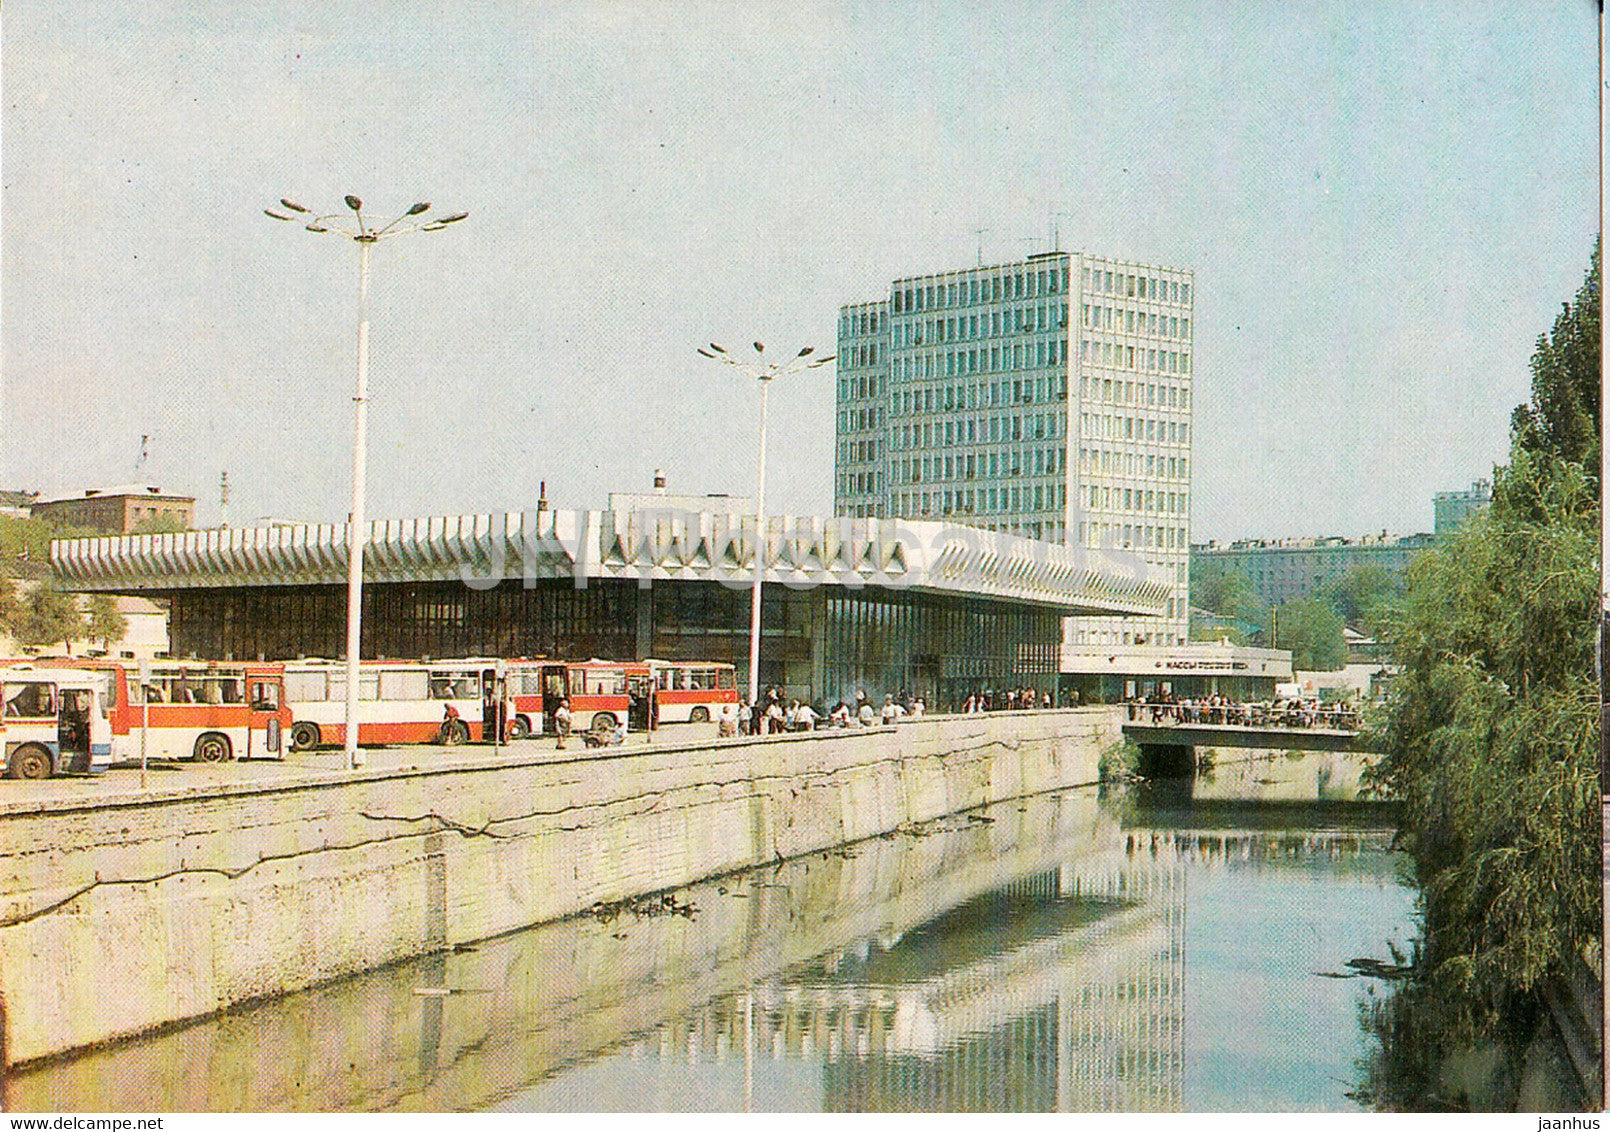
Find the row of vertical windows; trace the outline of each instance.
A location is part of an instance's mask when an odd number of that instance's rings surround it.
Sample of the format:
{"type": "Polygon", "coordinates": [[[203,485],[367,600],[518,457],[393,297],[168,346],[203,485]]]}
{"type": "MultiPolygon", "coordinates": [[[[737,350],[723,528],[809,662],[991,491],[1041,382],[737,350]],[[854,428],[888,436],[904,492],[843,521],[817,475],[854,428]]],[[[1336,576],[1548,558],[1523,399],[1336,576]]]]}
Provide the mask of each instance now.
{"type": "Polygon", "coordinates": [[[1066,375],[1047,375],[1020,379],[1007,379],[991,382],[893,391],[891,395],[891,410],[898,415],[917,413],[949,412],[1033,403],[1037,401],[1066,400],[1068,384],[1066,375]]]}
{"type": "Polygon", "coordinates": [[[1083,274],[1084,290],[1127,297],[1161,301],[1180,304],[1190,304],[1190,283],[1103,269],[1086,267],[1083,274]]]}
{"type": "Polygon", "coordinates": [[[1084,490],[1087,504],[1092,510],[1119,511],[1149,511],[1178,514],[1185,514],[1187,497],[1184,493],[1110,487],[1093,485],[1084,490]]]}
{"type": "Polygon", "coordinates": [[[1191,374],[1190,352],[1168,351],[1109,342],[1081,340],[1080,359],[1092,364],[1125,369],[1140,369],[1164,373],[1191,374]]]}
{"type": "Polygon", "coordinates": [[[950,281],[897,287],[893,293],[892,311],[896,314],[1031,297],[1037,295],[1062,293],[1066,290],[1067,272],[1063,266],[1054,266],[1046,270],[1015,270],[1000,274],[977,276],[950,281]]]}
{"type": "Polygon", "coordinates": [[[1095,522],[1080,522],[1078,540],[1091,548],[1111,546],[1128,549],[1184,549],[1186,544],[1185,527],[1095,522]]]}
{"type": "Polygon", "coordinates": [[[931,421],[897,426],[893,433],[894,447],[905,450],[962,444],[1002,443],[1038,439],[1056,439],[1064,435],[1066,418],[1059,414],[1035,414],[1028,416],[993,416],[963,420],[931,421]]]}
{"type": "Polygon", "coordinates": [[[895,463],[897,483],[909,483],[942,480],[970,480],[976,478],[994,478],[1003,476],[1058,475],[1066,472],[1066,450],[1058,448],[906,458],[895,463]]]}
{"type": "Polygon", "coordinates": [[[905,348],[1011,336],[1067,328],[1067,307],[1061,304],[990,311],[938,319],[904,321],[894,327],[896,348],[905,348]]]}
{"type": "Polygon", "coordinates": [[[1087,328],[1098,329],[1130,334],[1144,334],[1185,340],[1190,338],[1190,319],[1131,309],[1084,304],[1082,308],[1082,325],[1087,328]]]}
{"type": "Polygon", "coordinates": [[[938,514],[942,515],[990,513],[1015,514],[1062,509],[1066,502],[1066,484],[1024,484],[1007,487],[985,487],[897,493],[896,508],[902,513],[916,515],[938,514]]]}
{"type": "Polygon", "coordinates": [[[1188,479],[1188,459],[1182,458],[1157,456],[1131,452],[1120,452],[1104,449],[1081,449],[1081,472],[1087,474],[1142,476],[1149,478],[1188,479]]]}
{"type": "Polygon", "coordinates": [[[1082,397],[1087,400],[1097,399],[1112,402],[1156,406],[1163,408],[1190,410],[1190,390],[1181,386],[1138,382],[1084,376],[1081,380],[1082,397]]]}
{"type": "Polygon", "coordinates": [[[1085,413],[1081,415],[1081,436],[1086,438],[1119,439],[1174,444],[1189,444],[1189,423],[1146,418],[1085,413]]]}

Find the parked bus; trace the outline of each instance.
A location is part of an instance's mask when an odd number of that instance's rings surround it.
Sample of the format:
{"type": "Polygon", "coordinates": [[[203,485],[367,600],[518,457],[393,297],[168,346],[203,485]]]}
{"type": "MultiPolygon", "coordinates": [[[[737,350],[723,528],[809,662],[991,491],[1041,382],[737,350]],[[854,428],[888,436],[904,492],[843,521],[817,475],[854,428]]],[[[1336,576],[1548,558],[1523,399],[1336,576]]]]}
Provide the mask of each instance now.
{"type": "Polygon", "coordinates": [[[722,705],[739,703],[734,665],[699,661],[671,662],[650,659],[647,663],[653,675],[659,723],[687,722],[706,723],[719,715],[722,705]]]}
{"type": "MultiPolygon", "coordinates": [[[[474,660],[429,662],[375,661],[361,663],[358,708],[358,741],[362,746],[395,743],[456,743],[481,739],[483,712],[483,680],[490,675],[493,662],[474,660]]],[[[291,712],[291,749],[298,750],[345,742],[347,665],[344,661],[308,660],[285,663],[285,698],[291,712]]]]}
{"type": "Polygon", "coordinates": [[[109,705],[104,692],[105,680],[97,674],[74,668],[38,668],[16,666],[0,669],[0,741],[3,745],[5,774],[12,779],[44,779],[60,773],[100,773],[113,763],[114,751],[109,705]]]}
{"type": "Polygon", "coordinates": [[[284,699],[282,667],[278,664],[164,660],[147,663],[145,684],[140,681],[140,666],[127,662],[88,660],[77,663],[85,669],[103,673],[114,735],[120,739],[121,757],[158,759],[191,759],[202,762],[284,757],[283,736],[291,721],[284,699]]]}
{"type": "Polygon", "coordinates": [[[648,730],[653,722],[654,696],[653,679],[647,662],[614,662],[595,659],[583,662],[516,660],[507,662],[508,689],[516,707],[511,729],[512,738],[523,738],[533,734],[554,733],[554,713],[562,699],[569,698],[573,730],[609,731],[625,718],[630,730],[648,730]]]}

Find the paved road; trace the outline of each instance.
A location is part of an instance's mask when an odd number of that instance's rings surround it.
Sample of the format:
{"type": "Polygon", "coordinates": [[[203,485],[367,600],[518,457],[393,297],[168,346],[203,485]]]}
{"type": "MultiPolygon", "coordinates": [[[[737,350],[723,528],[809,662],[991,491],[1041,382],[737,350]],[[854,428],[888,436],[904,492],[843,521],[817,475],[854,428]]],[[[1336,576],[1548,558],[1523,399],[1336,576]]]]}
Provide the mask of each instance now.
{"type": "MultiPolygon", "coordinates": [[[[243,783],[286,785],[345,775],[344,752],[338,748],[288,754],[284,760],[250,760],[211,764],[182,761],[149,763],[146,788],[166,794],[191,788],[243,783]]],[[[420,745],[363,748],[366,770],[424,768],[434,765],[484,764],[499,759],[531,760],[534,756],[563,761],[582,756],[586,749],[578,735],[560,752],[555,738],[543,737],[524,740],[494,749],[491,745],[467,744],[451,747],[420,745]]],[[[29,807],[43,801],[67,801],[140,792],[140,768],[137,764],[115,766],[99,776],[58,778],[40,781],[0,780],[0,812],[19,804],[29,807]]],[[[715,740],[716,724],[670,724],[652,735],[628,734],[626,746],[677,745],[715,740]]]]}

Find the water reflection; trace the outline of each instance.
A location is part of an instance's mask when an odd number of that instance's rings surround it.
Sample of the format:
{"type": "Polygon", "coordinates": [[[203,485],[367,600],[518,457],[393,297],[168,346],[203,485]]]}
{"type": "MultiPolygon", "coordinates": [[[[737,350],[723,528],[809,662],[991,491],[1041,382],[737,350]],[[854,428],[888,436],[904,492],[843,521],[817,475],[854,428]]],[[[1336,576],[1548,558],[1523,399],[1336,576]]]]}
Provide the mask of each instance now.
{"type": "Polygon", "coordinates": [[[1356,1014],[1369,989],[1344,963],[1409,937],[1411,906],[1377,812],[1321,800],[1337,778],[1281,759],[1262,770],[1233,771],[1250,786],[1287,791],[1272,825],[1267,806],[1228,800],[1219,768],[1202,801],[1165,790],[1045,795],[685,890],[696,916],[603,915],[545,926],[26,1073],[12,1084],[19,1109],[344,1109],[989,1111],[1344,1108],[1362,1042],[1356,1014]],[[1291,780],[1306,780],[1313,790],[1303,804],[1291,780]]]}

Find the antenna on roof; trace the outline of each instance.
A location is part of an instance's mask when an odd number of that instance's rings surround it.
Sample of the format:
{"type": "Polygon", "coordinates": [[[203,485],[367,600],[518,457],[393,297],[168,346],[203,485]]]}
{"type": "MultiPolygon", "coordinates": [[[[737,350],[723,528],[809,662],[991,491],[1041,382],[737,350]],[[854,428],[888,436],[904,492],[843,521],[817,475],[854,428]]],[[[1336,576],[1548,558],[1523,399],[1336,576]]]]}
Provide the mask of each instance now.
{"type": "Polygon", "coordinates": [[[979,227],[975,229],[975,234],[977,241],[977,266],[982,266],[982,235],[992,230],[987,227],[979,227]]]}
{"type": "Polygon", "coordinates": [[[220,477],[220,526],[224,528],[228,527],[229,484],[227,470],[223,470],[220,477]]]}
{"type": "Polygon", "coordinates": [[[142,434],[140,438],[139,453],[136,462],[134,472],[137,481],[148,457],[148,448],[149,434],[142,434]]]}

